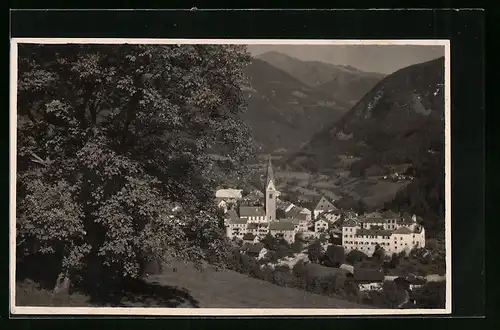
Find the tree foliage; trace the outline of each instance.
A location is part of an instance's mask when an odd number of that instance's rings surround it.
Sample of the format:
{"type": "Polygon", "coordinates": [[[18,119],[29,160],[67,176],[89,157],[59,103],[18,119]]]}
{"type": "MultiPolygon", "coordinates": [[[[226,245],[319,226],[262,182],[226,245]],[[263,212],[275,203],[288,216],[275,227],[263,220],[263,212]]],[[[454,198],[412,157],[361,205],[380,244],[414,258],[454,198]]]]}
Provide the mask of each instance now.
{"type": "Polygon", "coordinates": [[[308,256],[311,261],[311,262],[316,263],[322,258],[324,251],[323,246],[322,246],[320,241],[318,240],[313,241],[308,247],[307,252],[308,256]]]}
{"type": "Polygon", "coordinates": [[[213,190],[220,181],[223,167],[225,177],[244,175],[243,163],[253,152],[249,129],[238,117],[246,109],[242,89],[248,82],[243,70],[249,61],[249,55],[242,46],[198,45],[24,45],[19,48],[18,113],[18,202],[17,245],[24,254],[53,254],[61,257],[61,274],[68,276],[81,270],[90,259],[96,260],[113,273],[128,277],[140,276],[142,260],[161,260],[165,262],[177,258],[195,261],[199,266],[204,259],[223,267],[228,244],[219,226],[219,220],[212,202],[213,190]],[[210,157],[212,152],[226,155],[225,163],[218,163],[210,157]]]}

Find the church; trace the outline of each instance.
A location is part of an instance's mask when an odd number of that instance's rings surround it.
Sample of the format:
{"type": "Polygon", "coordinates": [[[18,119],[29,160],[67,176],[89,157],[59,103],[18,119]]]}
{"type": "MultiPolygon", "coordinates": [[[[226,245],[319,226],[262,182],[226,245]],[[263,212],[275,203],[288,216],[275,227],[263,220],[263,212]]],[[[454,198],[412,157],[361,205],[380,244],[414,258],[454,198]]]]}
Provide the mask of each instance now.
{"type": "Polygon", "coordinates": [[[276,237],[284,239],[291,244],[295,241],[295,235],[301,227],[300,221],[293,219],[277,219],[276,211],[277,207],[277,199],[279,192],[276,188],[274,173],[270,157],[269,157],[266,174],[264,197],[264,206],[238,206],[238,212],[230,209],[226,214],[226,235],[231,239],[235,237],[242,239],[244,238],[255,241],[264,237],[268,234],[270,234],[276,237]],[[251,238],[249,234],[253,235],[251,238]]]}

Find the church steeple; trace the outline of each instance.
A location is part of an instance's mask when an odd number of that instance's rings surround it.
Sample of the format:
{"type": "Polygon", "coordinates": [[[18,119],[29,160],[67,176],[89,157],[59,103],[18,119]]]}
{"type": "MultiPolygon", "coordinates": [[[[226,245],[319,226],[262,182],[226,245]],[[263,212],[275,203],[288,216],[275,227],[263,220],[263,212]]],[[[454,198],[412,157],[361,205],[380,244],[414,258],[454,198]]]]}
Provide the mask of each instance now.
{"type": "Polygon", "coordinates": [[[276,191],[274,179],[274,174],[271,162],[271,158],[269,155],[268,166],[267,164],[266,183],[265,191],[266,195],[265,200],[266,201],[265,205],[266,209],[266,217],[268,221],[272,221],[276,220],[276,199],[278,192],[276,191]]]}
{"type": "Polygon", "coordinates": [[[266,187],[265,185],[266,190],[268,189],[269,185],[269,184],[272,180],[274,184],[274,174],[271,161],[271,156],[269,156],[268,161],[266,176],[266,187]]]}

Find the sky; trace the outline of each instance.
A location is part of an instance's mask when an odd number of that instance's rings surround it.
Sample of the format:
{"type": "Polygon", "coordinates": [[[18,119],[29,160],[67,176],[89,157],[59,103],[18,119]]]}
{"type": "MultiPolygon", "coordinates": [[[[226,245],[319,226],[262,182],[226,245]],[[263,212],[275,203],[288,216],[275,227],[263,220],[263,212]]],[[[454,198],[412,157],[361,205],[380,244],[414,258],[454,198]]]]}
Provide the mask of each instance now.
{"type": "Polygon", "coordinates": [[[445,46],[409,45],[309,45],[305,46],[299,45],[248,45],[249,52],[254,56],[270,51],[275,51],[303,60],[308,60],[325,62],[340,65],[349,65],[366,72],[376,72],[385,74],[389,74],[407,66],[424,62],[444,56],[445,46]]]}

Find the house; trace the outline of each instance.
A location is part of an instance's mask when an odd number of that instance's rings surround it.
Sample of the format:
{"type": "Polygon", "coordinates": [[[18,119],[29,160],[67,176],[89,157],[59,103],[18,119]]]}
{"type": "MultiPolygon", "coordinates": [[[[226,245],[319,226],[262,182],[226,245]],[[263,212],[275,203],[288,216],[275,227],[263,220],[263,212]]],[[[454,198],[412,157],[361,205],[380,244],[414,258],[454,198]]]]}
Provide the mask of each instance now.
{"type": "Polygon", "coordinates": [[[357,285],[360,291],[378,291],[382,290],[384,279],[384,274],[382,271],[370,269],[356,268],[354,271],[354,281],[357,285]]]}
{"type": "Polygon", "coordinates": [[[226,236],[230,239],[237,238],[242,239],[243,237],[247,232],[247,219],[242,219],[236,215],[236,213],[232,214],[229,214],[229,218],[228,216],[225,221],[226,223],[226,236]]]}
{"type": "Polygon", "coordinates": [[[286,218],[289,220],[296,222],[299,225],[295,228],[297,232],[302,232],[307,231],[308,225],[311,220],[311,212],[307,209],[295,206],[291,208],[285,214],[286,218]]]}
{"type": "Polygon", "coordinates": [[[242,239],[244,243],[257,243],[258,241],[258,236],[251,233],[247,233],[243,235],[242,239]]]}
{"type": "Polygon", "coordinates": [[[291,221],[287,220],[279,220],[281,221],[277,221],[271,222],[269,224],[269,233],[273,236],[277,238],[281,238],[291,244],[295,241],[295,223],[291,221]]]}
{"type": "Polygon", "coordinates": [[[264,245],[263,243],[258,242],[253,244],[249,243],[244,243],[247,244],[247,245],[244,251],[247,255],[260,259],[264,258],[267,252],[267,250],[264,245]]]}
{"type": "Polygon", "coordinates": [[[323,196],[322,196],[313,211],[314,217],[315,220],[318,216],[320,214],[324,212],[336,210],[338,209],[328,200],[323,196]]]}
{"type": "Polygon", "coordinates": [[[222,209],[225,214],[228,210],[229,204],[224,200],[220,200],[220,201],[217,205],[218,208],[222,209]]]}
{"type": "Polygon", "coordinates": [[[339,210],[331,210],[333,211],[329,211],[321,213],[318,217],[318,218],[322,218],[326,220],[330,223],[332,224],[340,220],[342,216],[342,212],[339,210]]]}
{"type": "Polygon", "coordinates": [[[327,232],[329,227],[329,222],[323,219],[319,219],[314,222],[314,231],[317,233],[323,232],[327,232]]]}
{"type": "Polygon", "coordinates": [[[265,222],[261,222],[257,223],[253,222],[249,222],[248,224],[247,222],[247,233],[250,233],[257,236],[261,238],[265,237],[269,232],[269,223],[265,222]]]}

